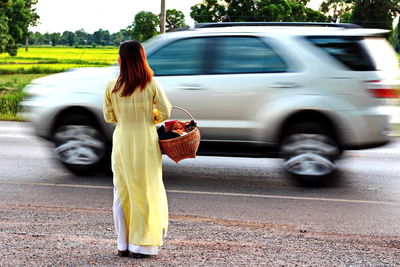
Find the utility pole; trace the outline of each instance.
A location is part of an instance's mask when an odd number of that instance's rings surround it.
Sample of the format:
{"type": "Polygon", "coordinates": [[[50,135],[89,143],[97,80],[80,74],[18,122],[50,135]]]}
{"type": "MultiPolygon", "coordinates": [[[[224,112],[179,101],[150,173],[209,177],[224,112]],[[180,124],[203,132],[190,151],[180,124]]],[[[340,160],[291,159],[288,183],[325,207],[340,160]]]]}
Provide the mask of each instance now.
{"type": "Polygon", "coordinates": [[[166,0],[161,0],[161,5],[160,22],[160,34],[161,34],[165,33],[166,19],[166,0]]]}

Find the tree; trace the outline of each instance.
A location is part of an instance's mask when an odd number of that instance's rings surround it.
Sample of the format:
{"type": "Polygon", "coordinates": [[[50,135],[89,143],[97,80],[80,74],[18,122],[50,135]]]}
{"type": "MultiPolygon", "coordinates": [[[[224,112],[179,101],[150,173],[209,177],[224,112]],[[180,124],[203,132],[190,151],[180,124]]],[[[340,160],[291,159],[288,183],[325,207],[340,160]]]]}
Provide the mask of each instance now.
{"type": "Polygon", "coordinates": [[[308,1],[303,1],[299,0],[298,2],[287,1],[289,4],[289,11],[284,21],[303,22],[325,22],[327,21],[327,17],[325,15],[318,11],[316,11],[310,8],[306,7],[306,5],[308,1]]]}
{"type": "Polygon", "coordinates": [[[113,45],[118,46],[124,41],[131,39],[131,32],[130,32],[126,29],[122,29],[118,32],[114,33],[110,36],[110,41],[113,45]]]}
{"type": "Polygon", "coordinates": [[[293,0],[293,1],[305,6],[311,1],[309,0],[293,0]]]}
{"type": "Polygon", "coordinates": [[[259,12],[257,10],[258,7],[255,1],[235,0],[224,0],[227,4],[227,8],[225,11],[225,21],[258,21],[259,12]]]}
{"type": "Polygon", "coordinates": [[[33,7],[37,2],[37,0],[0,0],[0,53],[8,52],[11,55],[17,55],[17,44],[24,41],[29,35],[28,26],[35,26],[39,18],[35,11],[33,7]]]}
{"type": "Polygon", "coordinates": [[[258,21],[286,21],[289,19],[290,7],[291,7],[289,2],[284,0],[261,0],[259,9],[257,13],[260,18],[259,19],[257,18],[258,21]]]}
{"type": "Polygon", "coordinates": [[[197,22],[216,22],[231,21],[233,22],[248,21],[326,21],[326,17],[321,13],[306,7],[308,0],[226,0],[222,1],[214,0],[204,0],[203,2],[191,7],[191,17],[197,22]]]}
{"type": "Polygon", "coordinates": [[[74,36],[75,34],[75,45],[87,45],[89,42],[90,41],[89,34],[84,31],[84,29],[80,29],[80,30],[75,31],[74,36]]]}
{"type": "Polygon", "coordinates": [[[123,41],[125,41],[123,34],[122,34],[120,30],[119,32],[111,34],[111,38],[110,38],[113,45],[116,46],[120,45],[123,41]]]}
{"type": "Polygon", "coordinates": [[[61,40],[61,44],[70,46],[74,46],[75,42],[75,34],[73,32],[69,31],[65,31],[62,33],[61,40]]]}
{"type": "Polygon", "coordinates": [[[61,39],[61,34],[59,33],[54,32],[56,33],[52,33],[50,34],[51,42],[52,46],[56,46],[58,43],[59,45],[59,43],[61,39]]]}
{"type": "Polygon", "coordinates": [[[350,12],[351,13],[353,8],[353,4],[352,3],[348,3],[348,1],[342,0],[325,0],[321,5],[319,9],[319,11],[320,11],[327,16],[329,21],[334,23],[343,22],[342,17],[348,17],[350,12]]]}
{"type": "Polygon", "coordinates": [[[104,30],[100,29],[98,31],[94,32],[92,38],[93,36],[93,43],[97,44],[98,45],[105,45],[109,44],[110,38],[110,34],[108,30],[104,30]]]}
{"type": "Polygon", "coordinates": [[[271,0],[261,0],[259,4],[258,11],[258,21],[271,21],[294,22],[326,22],[326,17],[322,13],[311,9],[306,7],[305,5],[309,1],[303,0],[305,1],[271,0]]]}
{"type": "Polygon", "coordinates": [[[341,23],[353,23],[352,20],[352,12],[346,12],[342,14],[339,21],[341,23]]]}
{"type": "Polygon", "coordinates": [[[47,32],[44,34],[43,35],[43,44],[48,45],[50,45],[52,43],[51,38],[51,34],[47,32]]]}
{"type": "Polygon", "coordinates": [[[203,2],[198,4],[191,7],[191,11],[190,15],[193,19],[194,20],[199,23],[208,22],[218,22],[225,21],[226,15],[226,10],[225,6],[218,3],[220,1],[216,0],[204,0],[203,2]]]}
{"type": "Polygon", "coordinates": [[[132,25],[132,37],[137,40],[141,42],[151,38],[152,37],[158,34],[157,27],[159,26],[160,22],[158,17],[154,14],[150,12],[142,11],[135,15],[133,24],[132,25]]]}
{"type": "Polygon", "coordinates": [[[43,35],[39,32],[35,32],[30,35],[29,42],[30,45],[38,45],[43,44],[44,40],[43,35]]]}
{"type": "Polygon", "coordinates": [[[340,22],[351,22],[367,28],[377,28],[392,29],[393,19],[400,13],[400,0],[326,0],[321,4],[320,11],[328,15],[331,21],[336,22],[340,19],[340,22]]]}
{"type": "Polygon", "coordinates": [[[375,28],[392,29],[393,18],[400,13],[400,0],[351,0],[354,4],[354,9],[352,13],[351,20],[355,23],[367,28],[375,28]]]}
{"type": "Polygon", "coordinates": [[[187,28],[188,26],[185,22],[185,17],[183,13],[182,12],[175,9],[169,9],[167,10],[166,11],[166,26],[167,32],[176,30],[180,28],[187,28]]]}
{"type": "Polygon", "coordinates": [[[4,11],[1,1],[0,4],[0,48],[0,53],[6,52],[9,51],[9,43],[11,39],[11,37],[9,33],[8,20],[7,16],[4,14],[3,9],[4,11]]]}
{"type": "Polygon", "coordinates": [[[390,42],[397,52],[400,53],[400,24],[398,24],[396,28],[393,31],[389,39],[390,42]]]}
{"type": "Polygon", "coordinates": [[[122,29],[118,32],[121,33],[123,37],[123,41],[128,40],[130,40],[131,36],[131,32],[127,29],[122,29]]]}

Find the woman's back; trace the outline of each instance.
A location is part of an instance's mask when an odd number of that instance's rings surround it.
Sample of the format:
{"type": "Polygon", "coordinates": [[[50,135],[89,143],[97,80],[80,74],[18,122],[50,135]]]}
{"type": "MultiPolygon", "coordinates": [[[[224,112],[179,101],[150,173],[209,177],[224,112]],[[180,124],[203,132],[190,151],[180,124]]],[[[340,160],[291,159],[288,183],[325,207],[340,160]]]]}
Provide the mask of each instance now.
{"type": "Polygon", "coordinates": [[[140,128],[147,128],[150,126],[154,127],[153,110],[153,98],[155,94],[155,82],[153,79],[143,90],[137,89],[129,96],[124,97],[120,96],[119,92],[111,93],[116,83],[116,79],[109,82],[107,89],[107,93],[110,93],[111,100],[112,103],[116,119],[118,123],[118,127],[125,128],[130,128],[134,127],[136,130],[140,130],[140,128]]]}

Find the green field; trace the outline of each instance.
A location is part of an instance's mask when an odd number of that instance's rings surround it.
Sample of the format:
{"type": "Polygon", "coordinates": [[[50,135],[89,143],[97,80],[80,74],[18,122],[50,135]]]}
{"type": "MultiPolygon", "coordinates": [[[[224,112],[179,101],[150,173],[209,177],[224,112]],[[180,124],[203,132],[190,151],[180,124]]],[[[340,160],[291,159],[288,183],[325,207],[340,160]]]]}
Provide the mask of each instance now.
{"type": "Polygon", "coordinates": [[[118,48],[113,47],[107,48],[82,48],[60,47],[32,47],[27,51],[23,48],[19,49],[17,57],[12,57],[7,54],[0,54],[0,120],[21,120],[17,114],[19,110],[18,105],[19,101],[24,97],[23,88],[33,79],[54,73],[61,72],[69,69],[81,67],[102,67],[112,65],[117,63],[118,52],[118,48]]]}

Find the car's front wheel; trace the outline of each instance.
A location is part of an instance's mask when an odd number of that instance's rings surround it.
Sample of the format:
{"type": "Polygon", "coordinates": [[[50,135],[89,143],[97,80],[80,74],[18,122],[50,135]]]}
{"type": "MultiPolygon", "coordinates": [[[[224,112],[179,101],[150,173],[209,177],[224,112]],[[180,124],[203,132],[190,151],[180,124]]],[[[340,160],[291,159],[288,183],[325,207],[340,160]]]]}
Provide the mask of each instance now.
{"type": "Polygon", "coordinates": [[[104,136],[93,121],[93,120],[85,116],[75,115],[64,117],[58,124],[53,134],[54,151],[55,151],[57,157],[62,164],[74,173],[80,175],[86,174],[98,167],[104,158],[106,150],[106,144],[104,136]]]}
{"type": "Polygon", "coordinates": [[[306,182],[319,182],[321,181],[336,169],[335,160],[340,156],[341,151],[331,132],[327,131],[325,125],[309,124],[299,124],[293,126],[281,143],[280,150],[281,157],[284,159],[284,167],[286,171],[301,181],[306,182]]]}

